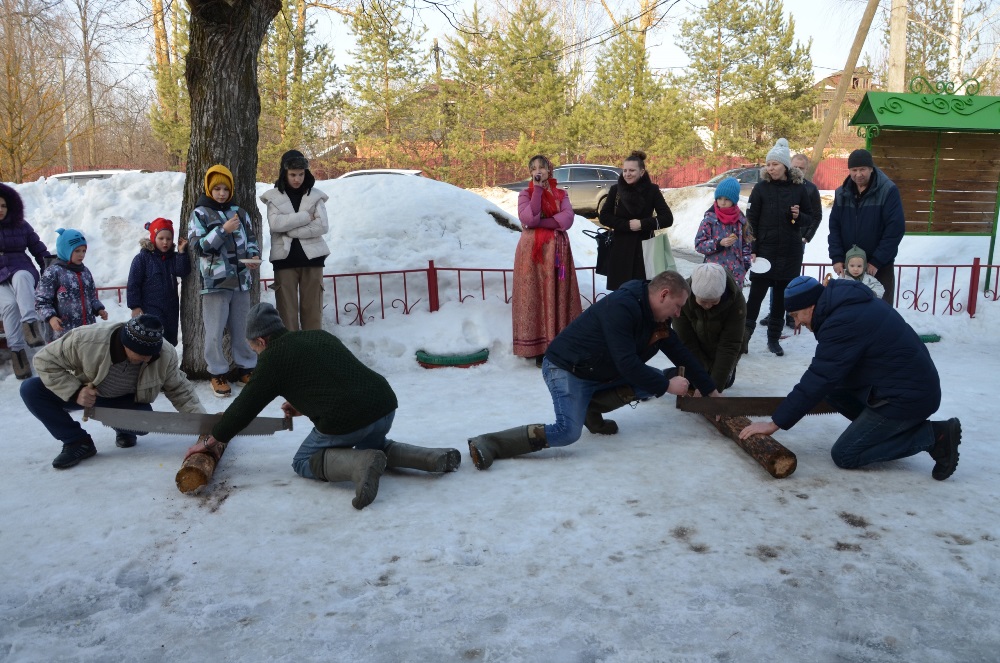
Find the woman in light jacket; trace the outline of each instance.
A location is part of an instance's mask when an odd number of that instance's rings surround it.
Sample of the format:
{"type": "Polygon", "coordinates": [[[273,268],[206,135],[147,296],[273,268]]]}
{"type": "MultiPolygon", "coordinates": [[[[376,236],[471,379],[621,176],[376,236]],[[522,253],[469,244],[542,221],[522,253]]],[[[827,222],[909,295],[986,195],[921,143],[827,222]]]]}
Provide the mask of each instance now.
{"type": "Polygon", "coordinates": [[[276,307],[285,327],[291,331],[322,329],[322,276],[325,259],[330,251],[323,238],[329,227],[325,206],[328,196],[321,191],[314,189],[315,179],[308,167],[308,161],[300,151],[292,150],[282,155],[279,175],[274,188],[264,193],[260,198],[267,206],[267,218],[271,241],[269,260],[273,264],[276,307]]]}
{"type": "Polygon", "coordinates": [[[534,358],[539,367],[546,350],[554,337],[581,313],[580,297],[569,239],[566,232],[573,224],[575,216],[566,192],[558,187],[552,175],[552,164],[544,155],[536,155],[530,159],[528,166],[531,179],[528,187],[518,195],[518,213],[523,231],[515,252],[512,304],[513,336],[513,351],[516,356],[534,358]]]}

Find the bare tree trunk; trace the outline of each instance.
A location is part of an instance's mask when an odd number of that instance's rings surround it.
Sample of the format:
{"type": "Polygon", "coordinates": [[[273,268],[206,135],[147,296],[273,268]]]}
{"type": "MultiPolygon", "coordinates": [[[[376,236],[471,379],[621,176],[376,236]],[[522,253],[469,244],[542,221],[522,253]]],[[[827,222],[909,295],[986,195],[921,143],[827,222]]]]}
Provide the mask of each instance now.
{"type": "MultiPolygon", "coordinates": [[[[892,0],[890,15],[890,35],[888,73],[886,84],[888,92],[904,92],[906,85],[906,44],[907,22],[907,0],[892,0]]],[[[816,164],[816,158],[811,161],[816,164]]]]}
{"type": "MultiPolygon", "coordinates": [[[[191,102],[191,134],[179,231],[186,236],[189,218],[197,200],[204,192],[203,179],[208,167],[222,163],[232,171],[235,181],[234,202],[249,212],[254,231],[260,239],[262,230],[261,218],[256,203],[258,124],[261,107],[257,79],[258,54],[269,25],[281,8],[281,0],[229,0],[225,2],[210,0],[188,0],[191,11],[190,28],[190,43],[185,72],[191,102]]],[[[184,343],[182,367],[191,377],[206,378],[208,374],[203,352],[204,334],[200,292],[202,279],[196,266],[182,284],[181,320],[184,343]]],[[[259,301],[259,281],[255,280],[255,287],[251,295],[254,301],[259,301]]]]}
{"type": "Polygon", "coordinates": [[[819,163],[823,157],[823,151],[835,125],[839,120],[843,101],[851,84],[856,65],[878,6],[880,0],[869,0],[857,31],[850,51],[837,89],[831,102],[829,111],[813,149],[813,157],[808,168],[807,178],[811,179],[819,163]]]}

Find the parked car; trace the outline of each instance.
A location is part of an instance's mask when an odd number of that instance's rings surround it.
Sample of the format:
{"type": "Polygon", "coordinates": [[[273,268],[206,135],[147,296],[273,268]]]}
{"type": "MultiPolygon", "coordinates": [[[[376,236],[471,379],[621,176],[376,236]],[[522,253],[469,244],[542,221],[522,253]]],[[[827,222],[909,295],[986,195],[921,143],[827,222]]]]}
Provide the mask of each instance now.
{"type": "Polygon", "coordinates": [[[351,177],[367,175],[401,175],[425,177],[423,170],[401,169],[363,169],[344,173],[336,179],[341,179],[351,177]]]}
{"type": "Polygon", "coordinates": [[[748,196],[753,187],[761,178],[761,174],[762,164],[755,164],[731,169],[717,175],[705,182],[696,186],[710,187],[715,188],[722,179],[729,177],[735,177],[740,183],[742,195],[748,196]]]}
{"type": "Polygon", "coordinates": [[[105,170],[81,171],[71,172],[53,175],[46,179],[61,181],[68,181],[78,185],[82,185],[92,180],[101,179],[107,179],[115,175],[126,173],[149,173],[153,171],[149,170],[110,169],[105,170]]]}
{"type": "MultiPolygon", "coordinates": [[[[619,167],[595,164],[568,164],[554,168],[552,175],[558,182],[560,187],[567,191],[571,205],[576,213],[582,215],[597,215],[605,203],[608,192],[612,185],[616,184],[622,171],[619,167]]],[[[513,191],[520,191],[528,187],[530,179],[499,185],[513,191]]]]}

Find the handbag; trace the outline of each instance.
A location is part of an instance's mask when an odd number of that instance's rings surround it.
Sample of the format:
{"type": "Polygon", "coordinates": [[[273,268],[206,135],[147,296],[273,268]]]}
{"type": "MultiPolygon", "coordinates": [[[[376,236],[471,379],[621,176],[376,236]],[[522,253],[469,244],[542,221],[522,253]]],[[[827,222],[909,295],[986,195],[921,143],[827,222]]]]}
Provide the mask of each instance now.
{"type": "Polygon", "coordinates": [[[584,234],[595,239],[597,243],[597,256],[595,268],[595,272],[599,275],[607,276],[610,268],[611,258],[611,247],[613,240],[613,232],[606,228],[602,227],[596,230],[583,230],[584,234]]]}
{"type": "Polygon", "coordinates": [[[649,239],[642,241],[642,252],[646,279],[649,280],[666,270],[676,270],[676,263],[673,256],[667,232],[662,232],[649,239]]]}

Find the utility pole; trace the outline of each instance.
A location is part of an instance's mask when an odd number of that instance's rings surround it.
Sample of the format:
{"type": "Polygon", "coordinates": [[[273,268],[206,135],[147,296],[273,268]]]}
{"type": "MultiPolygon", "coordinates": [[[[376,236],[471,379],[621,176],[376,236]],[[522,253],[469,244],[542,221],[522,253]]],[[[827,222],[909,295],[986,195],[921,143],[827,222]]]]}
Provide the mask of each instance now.
{"type": "Polygon", "coordinates": [[[813,150],[813,157],[808,168],[807,178],[811,179],[819,163],[822,159],[823,151],[835,125],[839,120],[843,101],[852,82],[855,68],[875,14],[879,4],[879,0],[869,0],[861,20],[838,86],[833,99],[830,104],[829,112],[826,118],[813,150]]]}
{"type": "Polygon", "coordinates": [[[892,0],[890,15],[890,28],[888,72],[886,86],[888,92],[904,92],[906,88],[906,43],[907,21],[907,0],[892,0]]]}
{"type": "Polygon", "coordinates": [[[442,49],[439,46],[437,38],[434,38],[432,50],[434,54],[435,66],[436,71],[436,75],[439,81],[441,76],[441,61],[440,54],[442,49]]]}

